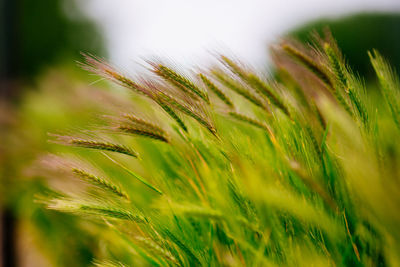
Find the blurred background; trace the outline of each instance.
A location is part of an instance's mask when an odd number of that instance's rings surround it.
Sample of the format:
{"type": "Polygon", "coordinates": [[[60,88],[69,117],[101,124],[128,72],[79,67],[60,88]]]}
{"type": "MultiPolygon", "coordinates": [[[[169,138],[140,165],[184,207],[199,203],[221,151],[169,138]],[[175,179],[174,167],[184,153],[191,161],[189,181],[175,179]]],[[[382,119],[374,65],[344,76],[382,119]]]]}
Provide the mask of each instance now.
{"type": "Polygon", "coordinates": [[[53,145],[47,142],[47,133],[70,127],[79,127],[84,129],[94,114],[101,113],[102,107],[99,103],[104,95],[91,93],[99,86],[107,93],[107,84],[97,82],[97,78],[82,71],[76,65],[82,51],[104,57],[129,72],[143,72],[142,58],[161,56],[186,67],[209,64],[216,52],[228,52],[259,69],[268,69],[268,47],[280,38],[289,35],[306,41],[311,30],[320,31],[328,25],[351,66],[368,80],[373,73],[366,52],[374,48],[379,50],[396,69],[400,70],[400,0],[338,0],[334,1],[302,0],[271,1],[253,0],[206,0],[202,1],[174,0],[167,1],[157,0],[140,1],[136,0],[92,0],[88,1],[58,0],[0,0],[0,227],[0,266],[89,266],[94,256],[102,251],[102,247],[90,233],[85,225],[75,217],[45,210],[37,202],[38,194],[44,190],[48,181],[34,170],[35,160],[45,151],[53,151],[53,145]]]}

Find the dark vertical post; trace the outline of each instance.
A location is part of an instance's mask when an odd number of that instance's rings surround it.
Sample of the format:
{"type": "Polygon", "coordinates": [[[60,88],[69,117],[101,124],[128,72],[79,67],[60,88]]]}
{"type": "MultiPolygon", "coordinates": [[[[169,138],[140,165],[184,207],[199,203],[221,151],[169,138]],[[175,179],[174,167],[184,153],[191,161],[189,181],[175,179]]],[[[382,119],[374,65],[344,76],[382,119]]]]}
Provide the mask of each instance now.
{"type": "MultiPolygon", "coordinates": [[[[18,55],[19,50],[18,11],[18,0],[0,0],[0,102],[6,103],[14,102],[16,96],[18,91],[19,61],[18,55]]],[[[0,233],[1,243],[1,251],[0,255],[1,259],[1,265],[4,267],[16,266],[15,232],[15,219],[13,211],[7,207],[6,203],[2,203],[0,214],[0,225],[1,229],[0,233]]],[[[0,173],[4,177],[0,177],[2,183],[8,183],[5,181],[11,178],[4,173],[0,173]]],[[[7,127],[5,125],[0,131],[7,131],[7,127]]],[[[2,149],[0,148],[0,154],[2,149]]]]}

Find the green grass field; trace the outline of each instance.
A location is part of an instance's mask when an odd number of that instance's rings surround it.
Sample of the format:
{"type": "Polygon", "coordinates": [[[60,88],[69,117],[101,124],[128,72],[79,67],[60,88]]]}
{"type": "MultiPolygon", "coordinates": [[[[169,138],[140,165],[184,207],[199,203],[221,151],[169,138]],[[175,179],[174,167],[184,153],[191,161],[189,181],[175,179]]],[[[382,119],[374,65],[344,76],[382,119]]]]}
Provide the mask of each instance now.
{"type": "Polygon", "coordinates": [[[104,107],[104,114],[93,114],[99,120],[87,131],[71,130],[51,135],[50,139],[60,145],[58,155],[47,155],[41,162],[52,182],[51,191],[37,196],[48,208],[79,215],[82,222],[81,228],[102,244],[95,266],[400,266],[400,145],[398,141],[400,131],[399,78],[377,51],[370,51],[369,56],[380,86],[378,91],[366,86],[358,75],[350,69],[330,34],[323,37],[315,36],[313,44],[302,44],[288,39],[273,46],[271,52],[274,63],[274,75],[257,72],[238,60],[222,55],[212,67],[184,71],[162,60],[147,61],[148,73],[130,77],[97,57],[85,55],[84,68],[125,87],[124,98],[106,99],[98,104],[104,107]]]}

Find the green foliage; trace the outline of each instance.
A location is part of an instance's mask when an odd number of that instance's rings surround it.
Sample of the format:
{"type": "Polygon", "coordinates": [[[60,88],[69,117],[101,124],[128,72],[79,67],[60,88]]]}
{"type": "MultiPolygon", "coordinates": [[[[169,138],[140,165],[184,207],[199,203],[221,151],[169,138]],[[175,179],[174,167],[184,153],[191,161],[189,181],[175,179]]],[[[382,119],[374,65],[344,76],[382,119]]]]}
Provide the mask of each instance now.
{"type": "Polygon", "coordinates": [[[15,21],[16,31],[19,47],[15,48],[15,52],[18,62],[19,71],[18,75],[24,79],[33,77],[44,68],[60,62],[64,63],[72,58],[78,58],[80,50],[89,51],[96,53],[104,53],[102,38],[97,27],[80,12],[76,1],[54,0],[47,0],[38,2],[27,0],[22,0],[17,6],[15,21]]]}
{"type": "Polygon", "coordinates": [[[287,40],[274,47],[272,53],[279,76],[277,81],[266,79],[245,65],[223,56],[219,65],[203,73],[196,73],[197,80],[158,62],[149,62],[153,74],[134,81],[100,59],[86,56],[86,68],[130,89],[135,98],[132,102],[118,105],[101,125],[92,129],[91,136],[107,136],[108,141],[62,137],[70,153],[46,166],[51,167],[63,166],[58,185],[59,196],[47,196],[48,208],[81,215],[87,220],[99,223],[98,239],[109,244],[94,264],[98,266],[339,266],[397,266],[400,262],[399,199],[400,147],[396,139],[399,134],[398,83],[396,75],[376,51],[370,58],[382,85],[383,99],[376,99],[367,94],[363,85],[349,68],[331,36],[316,37],[312,47],[287,40]],[[68,167],[69,157],[83,164],[83,157],[104,174],[98,176],[80,167],[68,167]],[[70,186],[71,173],[86,182],[85,186],[76,181],[70,186]],[[89,148],[86,152],[70,146],[89,148]],[[129,125],[131,132],[119,125],[129,125]],[[108,237],[101,235],[105,228],[108,237]]]}

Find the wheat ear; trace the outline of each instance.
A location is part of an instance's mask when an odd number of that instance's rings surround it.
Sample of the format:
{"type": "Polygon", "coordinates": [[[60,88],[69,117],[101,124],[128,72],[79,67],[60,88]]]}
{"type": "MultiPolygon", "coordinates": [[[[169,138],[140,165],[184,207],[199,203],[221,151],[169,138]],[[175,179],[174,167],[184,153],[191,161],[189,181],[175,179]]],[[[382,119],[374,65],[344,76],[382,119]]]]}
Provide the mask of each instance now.
{"type": "Polygon", "coordinates": [[[77,168],[72,168],[72,172],[78,177],[83,180],[101,188],[118,196],[127,199],[129,199],[128,195],[119,187],[118,186],[103,178],[96,176],[85,171],[77,168]]]}

